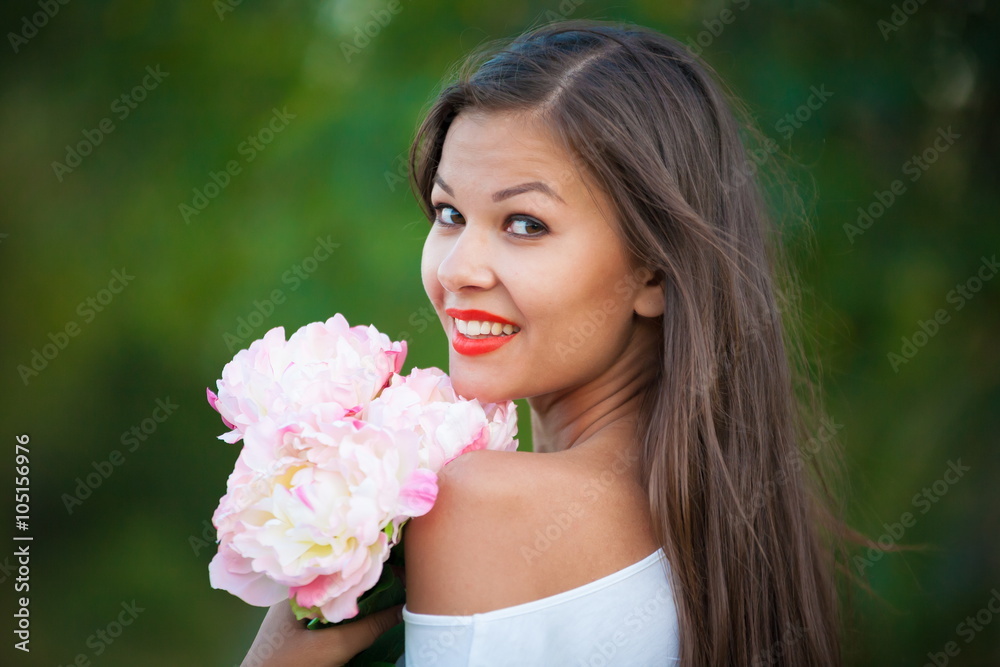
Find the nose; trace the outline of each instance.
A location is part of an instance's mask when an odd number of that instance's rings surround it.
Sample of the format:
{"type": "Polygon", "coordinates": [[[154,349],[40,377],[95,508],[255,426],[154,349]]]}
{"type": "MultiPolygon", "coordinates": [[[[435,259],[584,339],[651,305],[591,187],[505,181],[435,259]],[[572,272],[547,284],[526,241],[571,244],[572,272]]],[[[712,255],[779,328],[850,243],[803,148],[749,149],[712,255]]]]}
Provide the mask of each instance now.
{"type": "Polygon", "coordinates": [[[467,224],[453,238],[438,268],[437,275],[442,286],[450,292],[456,293],[463,290],[488,289],[496,283],[496,275],[493,269],[491,242],[488,229],[467,224]]]}

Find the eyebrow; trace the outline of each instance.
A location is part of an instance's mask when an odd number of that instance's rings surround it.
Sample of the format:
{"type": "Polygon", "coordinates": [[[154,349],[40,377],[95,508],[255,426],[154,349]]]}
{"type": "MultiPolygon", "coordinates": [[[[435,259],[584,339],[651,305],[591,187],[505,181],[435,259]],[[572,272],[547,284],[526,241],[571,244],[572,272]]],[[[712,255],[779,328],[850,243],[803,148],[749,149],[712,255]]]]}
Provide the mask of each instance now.
{"type": "MultiPolygon", "coordinates": [[[[526,192],[535,191],[542,193],[565,204],[566,202],[551,188],[543,182],[539,181],[533,181],[524,183],[497,191],[492,196],[492,201],[497,203],[509,198],[526,192]]],[[[443,180],[440,176],[436,174],[433,180],[447,193],[454,198],[454,191],[443,180]]]]}

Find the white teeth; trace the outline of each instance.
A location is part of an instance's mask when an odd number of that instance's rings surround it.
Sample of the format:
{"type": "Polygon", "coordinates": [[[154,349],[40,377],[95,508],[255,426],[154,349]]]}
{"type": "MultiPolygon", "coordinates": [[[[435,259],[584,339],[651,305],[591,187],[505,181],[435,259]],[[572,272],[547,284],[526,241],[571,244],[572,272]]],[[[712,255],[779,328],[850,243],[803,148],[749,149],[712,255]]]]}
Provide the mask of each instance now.
{"type": "Polygon", "coordinates": [[[453,318],[456,327],[459,332],[467,336],[492,335],[509,335],[520,331],[520,328],[510,324],[502,324],[498,322],[478,321],[467,321],[453,318]]]}

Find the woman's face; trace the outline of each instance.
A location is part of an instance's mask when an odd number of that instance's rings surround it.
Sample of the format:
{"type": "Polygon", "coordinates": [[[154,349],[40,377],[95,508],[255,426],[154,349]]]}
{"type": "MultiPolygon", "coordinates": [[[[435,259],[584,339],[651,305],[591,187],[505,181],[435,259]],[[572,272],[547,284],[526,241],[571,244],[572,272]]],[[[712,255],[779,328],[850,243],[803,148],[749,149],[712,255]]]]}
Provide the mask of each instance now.
{"type": "Polygon", "coordinates": [[[535,396],[583,385],[609,369],[633,340],[637,299],[650,302],[648,290],[630,267],[613,226],[611,202],[598,188],[588,189],[571,158],[537,122],[511,114],[485,114],[465,111],[457,116],[447,133],[431,197],[437,215],[423,247],[422,282],[449,339],[449,372],[458,395],[487,402],[535,396]],[[468,321],[490,321],[489,334],[474,335],[468,321]],[[449,313],[452,309],[484,311],[479,313],[449,313]]]}

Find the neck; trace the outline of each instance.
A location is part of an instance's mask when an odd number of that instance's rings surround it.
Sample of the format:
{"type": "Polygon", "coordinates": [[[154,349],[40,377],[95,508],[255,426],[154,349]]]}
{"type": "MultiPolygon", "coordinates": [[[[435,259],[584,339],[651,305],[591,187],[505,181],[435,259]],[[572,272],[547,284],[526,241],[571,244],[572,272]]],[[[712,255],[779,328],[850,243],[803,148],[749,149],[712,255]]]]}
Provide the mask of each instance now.
{"type": "Polygon", "coordinates": [[[658,358],[653,347],[655,331],[648,326],[636,326],[636,331],[622,355],[601,375],[584,384],[543,395],[528,398],[531,414],[532,441],[535,452],[562,452],[572,449],[576,451],[610,448],[614,450],[636,446],[640,401],[655,373],[655,368],[648,360],[658,358]]]}

